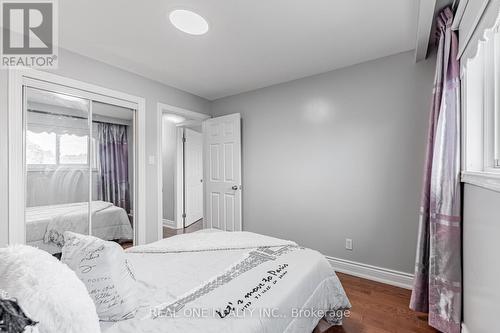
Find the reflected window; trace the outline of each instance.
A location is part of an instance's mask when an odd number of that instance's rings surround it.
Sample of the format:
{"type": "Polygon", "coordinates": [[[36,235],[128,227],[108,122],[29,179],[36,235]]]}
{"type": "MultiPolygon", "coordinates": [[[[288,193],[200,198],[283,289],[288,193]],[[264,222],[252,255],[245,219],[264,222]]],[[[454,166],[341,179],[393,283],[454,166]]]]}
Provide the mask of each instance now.
{"type": "Polygon", "coordinates": [[[29,165],[57,165],[57,144],[56,142],[57,138],[55,133],[50,133],[44,132],[38,133],[28,130],[26,136],[26,163],[29,165]]]}
{"type": "Polygon", "coordinates": [[[64,134],[59,136],[58,135],[59,143],[59,164],[76,164],[82,165],[88,163],[87,140],[87,136],[81,136],[69,134],[64,134]]]}
{"type": "MultiPolygon", "coordinates": [[[[32,128],[32,130],[27,130],[26,135],[26,162],[29,168],[52,167],[56,168],[60,166],[77,167],[88,166],[89,162],[88,155],[88,136],[77,133],[63,133],[67,130],[56,130],[52,129],[48,130],[37,130],[32,128]]],[[[96,140],[92,138],[94,157],[92,165],[94,169],[97,167],[96,154],[96,140]]]]}

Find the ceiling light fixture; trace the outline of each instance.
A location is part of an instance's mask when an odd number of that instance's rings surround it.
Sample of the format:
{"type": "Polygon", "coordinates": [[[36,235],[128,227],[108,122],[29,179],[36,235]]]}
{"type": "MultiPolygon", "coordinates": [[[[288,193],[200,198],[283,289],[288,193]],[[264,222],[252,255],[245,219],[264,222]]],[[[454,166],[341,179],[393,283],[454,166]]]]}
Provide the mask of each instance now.
{"type": "Polygon", "coordinates": [[[169,17],[171,23],[178,29],[188,34],[195,35],[202,35],[208,32],[209,28],[208,23],[203,17],[196,13],[188,10],[178,9],[170,12],[169,17]]]}
{"type": "Polygon", "coordinates": [[[186,118],[182,116],[174,114],[165,114],[164,117],[164,119],[175,124],[178,124],[183,122],[186,121],[186,118]]]}

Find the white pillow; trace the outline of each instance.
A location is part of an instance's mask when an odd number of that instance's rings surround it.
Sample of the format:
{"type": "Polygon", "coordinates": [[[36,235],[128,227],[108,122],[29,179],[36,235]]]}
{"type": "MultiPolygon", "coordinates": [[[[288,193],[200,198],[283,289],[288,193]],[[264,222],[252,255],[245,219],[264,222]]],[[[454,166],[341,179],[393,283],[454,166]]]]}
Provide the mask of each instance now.
{"type": "Polygon", "coordinates": [[[116,321],[134,317],[139,305],[137,290],[138,286],[129,263],[125,257],[125,253],[122,247],[114,242],[102,240],[98,238],[69,232],[64,233],[65,244],[62,249],[61,261],[67,264],[78,276],[82,280],[95,304],[99,318],[104,321],[116,321]]]}
{"type": "Polygon", "coordinates": [[[40,333],[59,333],[63,332],[74,333],[100,332],[99,321],[94,304],[85,287],[72,270],[45,251],[40,250],[33,247],[22,245],[18,245],[0,249],[0,290],[9,298],[15,298],[20,306],[28,317],[38,322],[37,326],[40,333]]]}

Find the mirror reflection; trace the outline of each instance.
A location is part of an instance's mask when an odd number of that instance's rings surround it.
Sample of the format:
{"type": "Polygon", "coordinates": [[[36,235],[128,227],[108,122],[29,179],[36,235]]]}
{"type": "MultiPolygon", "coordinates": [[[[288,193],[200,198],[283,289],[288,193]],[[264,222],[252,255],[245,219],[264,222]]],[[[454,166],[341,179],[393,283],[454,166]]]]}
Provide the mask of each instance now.
{"type": "Polygon", "coordinates": [[[132,245],[133,235],[133,192],[134,154],[133,149],[134,125],[134,110],[97,102],[73,96],[27,87],[25,91],[26,97],[25,116],[26,222],[26,243],[47,251],[52,254],[60,253],[64,240],[64,231],[70,231],[83,234],[90,234],[106,240],[113,240],[125,245],[132,245]],[[92,117],[88,117],[92,109],[92,117]]]}

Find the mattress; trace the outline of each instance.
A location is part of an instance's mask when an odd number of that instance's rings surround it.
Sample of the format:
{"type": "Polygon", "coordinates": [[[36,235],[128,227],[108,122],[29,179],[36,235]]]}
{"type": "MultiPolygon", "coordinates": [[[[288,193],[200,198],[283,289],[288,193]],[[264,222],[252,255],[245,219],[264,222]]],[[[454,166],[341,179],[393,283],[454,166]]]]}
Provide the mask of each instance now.
{"type": "MultiPolygon", "coordinates": [[[[298,333],[311,332],[326,312],[341,311],[350,308],[350,304],[335,273],[325,258],[318,252],[300,247],[293,243],[269,238],[263,238],[261,242],[257,234],[243,233],[243,237],[252,236],[247,240],[239,238],[241,232],[204,233],[214,241],[204,244],[198,233],[177,236],[145,246],[132,248],[126,253],[140,285],[141,306],[135,318],[114,323],[101,321],[101,329],[103,333],[167,332],[172,333],[209,332],[272,333],[281,332],[298,333]]],[[[341,318],[336,317],[336,324],[341,323],[341,318]]]]}
{"type": "MultiPolygon", "coordinates": [[[[61,251],[61,247],[47,240],[47,231],[52,228],[55,222],[60,222],[59,229],[84,233],[88,233],[88,203],[72,203],[68,204],[28,207],[26,210],[26,244],[40,248],[53,254],[61,251]]],[[[128,239],[133,239],[133,230],[125,210],[110,203],[106,203],[101,201],[93,201],[93,207],[96,207],[92,213],[92,235],[105,240],[128,239]]]]}

